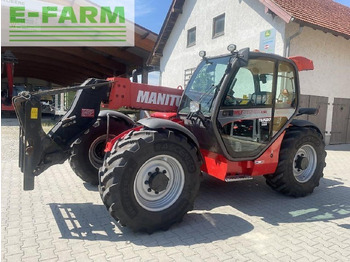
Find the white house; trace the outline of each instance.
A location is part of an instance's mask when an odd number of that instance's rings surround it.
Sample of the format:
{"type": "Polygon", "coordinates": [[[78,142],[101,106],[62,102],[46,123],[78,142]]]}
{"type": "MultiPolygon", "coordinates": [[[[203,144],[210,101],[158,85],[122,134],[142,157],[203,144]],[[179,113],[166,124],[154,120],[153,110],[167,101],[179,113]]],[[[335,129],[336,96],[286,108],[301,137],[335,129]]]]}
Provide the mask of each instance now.
{"type": "Polygon", "coordinates": [[[208,57],[227,53],[226,47],[232,43],[236,44],[238,49],[248,47],[252,50],[257,49],[261,51],[271,52],[283,56],[289,56],[302,55],[314,61],[315,71],[301,72],[300,76],[302,99],[303,106],[320,107],[321,116],[317,118],[310,118],[318,124],[325,134],[326,143],[350,143],[350,16],[350,8],[329,0],[213,0],[173,0],[152,54],[148,60],[148,64],[159,68],[161,76],[161,85],[177,87],[185,85],[194,69],[200,61],[198,54],[200,50],[206,50],[208,57]]]}

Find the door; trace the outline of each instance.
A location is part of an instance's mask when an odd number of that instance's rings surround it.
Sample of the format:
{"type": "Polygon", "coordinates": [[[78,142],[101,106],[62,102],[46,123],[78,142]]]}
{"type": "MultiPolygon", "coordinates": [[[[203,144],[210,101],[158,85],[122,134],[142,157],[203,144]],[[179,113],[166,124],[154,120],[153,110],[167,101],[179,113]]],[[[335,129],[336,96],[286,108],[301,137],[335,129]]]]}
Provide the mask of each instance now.
{"type": "Polygon", "coordinates": [[[250,59],[246,67],[241,67],[230,82],[223,100],[220,107],[218,119],[218,125],[222,139],[228,153],[234,158],[251,158],[258,155],[265,149],[276,134],[280,131],[295,112],[295,74],[294,67],[288,62],[271,60],[264,58],[250,59]]]}
{"type": "Polygon", "coordinates": [[[299,119],[310,121],[318,127],[323,135],[324,138],[325,136],[326,124],[328,105],[328,97],[309,95],[300,95],[299,106],[299,107],[304,108],[317,108],[319,111],[317,115],[303,115],[296,117],[299,119]]]}
{"type": "Polygon", "coordinates": [[[342,98],[336,98],[334,99],[333,108],[332,127],[330,143],[335,144],[350,143],[350,99],[342,98]]]}

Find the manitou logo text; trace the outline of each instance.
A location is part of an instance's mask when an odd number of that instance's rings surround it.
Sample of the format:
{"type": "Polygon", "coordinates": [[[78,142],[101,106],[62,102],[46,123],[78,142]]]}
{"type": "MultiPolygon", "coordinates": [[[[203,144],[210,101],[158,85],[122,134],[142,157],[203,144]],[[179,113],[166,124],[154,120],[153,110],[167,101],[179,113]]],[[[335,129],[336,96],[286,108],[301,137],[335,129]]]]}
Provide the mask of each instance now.
{"type": "Polygon", "coordinates": [[[160,105],[175,106],[179,106],[181,96],[154,92],[144,91],[140,90],[138,93],[137,97],[137,101],[138,103],[142,103],[160,105]]]}

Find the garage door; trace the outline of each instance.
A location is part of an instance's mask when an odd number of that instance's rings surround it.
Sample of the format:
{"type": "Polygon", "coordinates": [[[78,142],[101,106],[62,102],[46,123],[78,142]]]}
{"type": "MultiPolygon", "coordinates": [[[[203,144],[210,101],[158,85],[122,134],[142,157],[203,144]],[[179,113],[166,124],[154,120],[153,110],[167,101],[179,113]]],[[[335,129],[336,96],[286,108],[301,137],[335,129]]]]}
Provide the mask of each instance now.
{"type": "Polygon", "coordinates": [[[302,119],[307,120],[315,124],[321,131],[324,137],[325,133],[326,125],[326,121],[328,105],[328,98],[326,97],[321,96],[301,95],[300,98],[300,102],[299,100],[300,107],[313,108],[318,108],[319,112],[317,116],[305,115],[299,116],[298,119],[302,119]]]}
{"type": "Polygon", "coordinates": [[[342,98],[336,98],[334,99],[333,110],[332,125],[331,138],[330,143],[333,144],[337,144],[350,143],[350,99],[342,98]]]}

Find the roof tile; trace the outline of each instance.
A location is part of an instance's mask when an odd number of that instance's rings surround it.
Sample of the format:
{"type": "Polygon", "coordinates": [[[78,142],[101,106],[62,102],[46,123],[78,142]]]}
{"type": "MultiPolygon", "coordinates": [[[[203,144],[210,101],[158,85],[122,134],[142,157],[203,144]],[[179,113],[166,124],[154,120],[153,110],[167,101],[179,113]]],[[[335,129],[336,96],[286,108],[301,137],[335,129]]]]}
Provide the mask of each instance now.
{"type": "Polygon", "coordinates": [[[331,0],[272,0],[274,3],[284,9],[287,13],[291,14],[294,18],[307,23],[330,30],[334,33],[338,33],[342,35],[350,36],[350,8],[346,6],[342,5],[331,0]]]}

